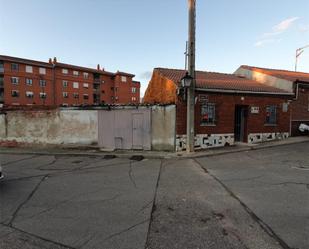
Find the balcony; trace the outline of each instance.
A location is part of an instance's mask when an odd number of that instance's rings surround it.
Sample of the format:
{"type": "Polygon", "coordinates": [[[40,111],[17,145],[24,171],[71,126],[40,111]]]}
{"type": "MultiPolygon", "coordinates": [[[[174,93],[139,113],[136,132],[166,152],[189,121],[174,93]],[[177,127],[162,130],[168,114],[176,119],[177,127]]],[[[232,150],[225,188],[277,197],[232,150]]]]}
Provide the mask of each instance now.
{"type": "Polygon", "coordinates": [[[101,82],[100,78],[94,78],[94,84],[100,84],[101,82]]]}

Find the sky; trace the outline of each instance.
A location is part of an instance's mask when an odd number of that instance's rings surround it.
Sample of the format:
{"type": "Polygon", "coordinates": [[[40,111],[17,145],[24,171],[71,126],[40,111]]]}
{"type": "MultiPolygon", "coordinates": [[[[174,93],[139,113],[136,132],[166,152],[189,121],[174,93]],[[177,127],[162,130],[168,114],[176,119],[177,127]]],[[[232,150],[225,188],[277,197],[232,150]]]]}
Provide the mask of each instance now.
{"type": "MultiPolygon", "coordinates": [[[[187,0],[49,0],[0,0],[0,54],[45,61],[56,56],[59,62],[95,68],[98,63],[107,70],[114,72],[118,70],[136,74],[135,79],[141,81],[143,94],[155,67],[184,68],[185,61],[184,54],[188,31],[187,0]]],[[[309,44],[309,0],[197,0],[196,28],[196,69],[201,70],[228,73],[232,73],[241,65],[246,65],[293,70],[295,63],[295,50],[309,44]]],[[[301,56],[299,62],[299,71],[309,72],[309,47],[301,56]]]]}

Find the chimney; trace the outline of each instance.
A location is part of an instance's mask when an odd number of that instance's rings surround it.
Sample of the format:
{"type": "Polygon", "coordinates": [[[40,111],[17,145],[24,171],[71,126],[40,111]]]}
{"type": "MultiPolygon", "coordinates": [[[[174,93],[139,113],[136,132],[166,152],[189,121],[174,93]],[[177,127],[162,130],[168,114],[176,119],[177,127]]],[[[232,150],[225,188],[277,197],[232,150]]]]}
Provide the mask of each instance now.
{"type": "Polygon", "coordinates": [[[100,70],[100,64],[97,65],[97,70],[100,70]]]}
{"type": "Polygon", "coordinates": [[[53,63],[51,58],[49,58],[49,64],[52,64],[53,63]]]}
{"type": "Polygon", "coordinates": [[[54,57],[53,62],[55,65],[57,63],[57,59],[58,58],[54,57]]]}

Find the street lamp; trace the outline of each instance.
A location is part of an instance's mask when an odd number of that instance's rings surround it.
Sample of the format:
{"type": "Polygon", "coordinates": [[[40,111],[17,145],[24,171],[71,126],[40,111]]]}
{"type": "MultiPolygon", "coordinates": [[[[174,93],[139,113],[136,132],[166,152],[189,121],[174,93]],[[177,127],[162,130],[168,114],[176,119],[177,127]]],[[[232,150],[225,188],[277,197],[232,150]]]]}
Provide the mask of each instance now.
{"type": "Polygon", "coordinates": [[[303,53],[306,48],[309,48],[309,45],[307,45],[303,47],[296,50],[296,54],[295,69],[295,73],[297,71],[298,59],[302,53],[303,53]]]}
{"type": "Polygon", "coordinates": [[[193,81],[193,77],[191,77],[188,73],[187,71],[186,74],[181,80],[181,84],[182,88],[188,88],[192,85],[193,81]]]}

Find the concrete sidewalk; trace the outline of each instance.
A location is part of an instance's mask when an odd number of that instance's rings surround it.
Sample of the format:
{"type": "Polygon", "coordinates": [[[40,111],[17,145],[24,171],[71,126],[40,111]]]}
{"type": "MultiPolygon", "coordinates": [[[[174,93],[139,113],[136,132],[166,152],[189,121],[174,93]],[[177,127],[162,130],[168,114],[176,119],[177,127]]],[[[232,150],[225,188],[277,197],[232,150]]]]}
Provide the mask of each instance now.
{"type": "Polygon", "coordinates": [[[58,155],[81,156],[79,155],[88,156],[98,156],[106,158],[111,158],[115,157],[120,158],[127,158],[142,157],[151,159],[194,158],[214,156],[245,151],[256,150],[274,147],[300,143],[309,142],[309,136],[302,136],[300,137],[291,137],[287,139],[283,140],[260,143],[261,144],[255,144],[237,143],[236,145],[228,147],[223,147],[210,149],[197,151],[192,153],[180,152],[172,152],[150,151],[101,151],[98,147],[84,146],[72,145],[74,146],[65,146],[60,148],[55,146],[51,147],[47,146],[41,147],[36,146],[32,147],[13,147],[15,148],[1,147],[0,150],[0,154],[21,154],[44,155],[58,155]]]}

